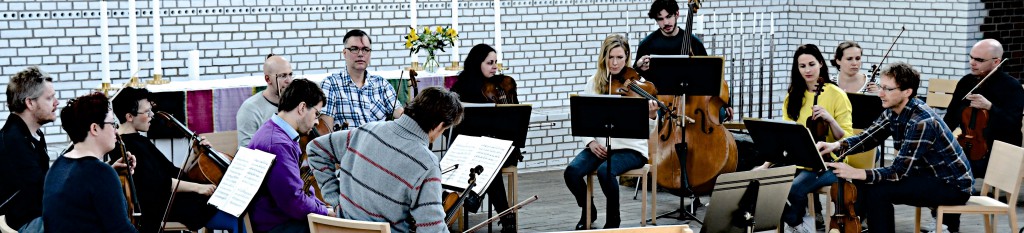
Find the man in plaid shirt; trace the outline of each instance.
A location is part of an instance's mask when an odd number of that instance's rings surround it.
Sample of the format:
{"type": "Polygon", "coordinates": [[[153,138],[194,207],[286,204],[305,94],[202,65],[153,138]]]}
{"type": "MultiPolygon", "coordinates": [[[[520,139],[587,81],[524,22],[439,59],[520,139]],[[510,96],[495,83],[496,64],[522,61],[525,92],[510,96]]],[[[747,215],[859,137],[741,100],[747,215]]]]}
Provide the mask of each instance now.
{"type": "Polygon", "coordinates": [[[893,203],[925,207],[944,205],[960,205],[966,203],[972,191],[973,179],[969,163],[965,155],[949,129],[939,116],[921,100],[914,98],[920,82],[920,74],[907,63],[897,62],[882,70],[879,95],[885,110],[872,126],[860,134],[833,143],[819,142],[817,147],[823,153],[837,152],[841,154],[852,154],[862,152],[878,146],[890,136],[894,139],[894,147],[899,149],[891,166],[865,170],[853,168],[844,163],[829,163],[837,177],[858,181],[858,201],[862,206],[857,212],[868,219],[868,225],[872,232],[895,232],[893,203]]]}
{"type": "Polygon", "coordinates": [[[348,126],[357,127],[365,123],[384,120],[391,116],[397,119],[403,113],[403,108],[397,100],[396,91],[384,78],[378,75],[370,75],[367,71],[371,57],[371,41],[367,33],[361,30],[356,29],[348,32],[343,39],[345,46],[343,53],[346,63],[346,68],[339,72],[328,77],[321,82],[320,87],[326,95],[327,99],[323,109],[321,118],[328,125],[341,125],[346,122],[348,126]]]}

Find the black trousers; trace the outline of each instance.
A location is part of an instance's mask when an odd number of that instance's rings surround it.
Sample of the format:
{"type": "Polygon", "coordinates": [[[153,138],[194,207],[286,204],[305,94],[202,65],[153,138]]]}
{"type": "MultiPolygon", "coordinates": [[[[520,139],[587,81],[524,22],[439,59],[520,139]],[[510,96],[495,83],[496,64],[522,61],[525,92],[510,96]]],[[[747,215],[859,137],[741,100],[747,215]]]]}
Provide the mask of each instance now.
{"type": "MultiPolygon", "coordinates": [[[[894,204],[902,204],[921,207],[932,207],[942,205],[961,205],[966,203],[971,194],[963,192],[952,184],[948,184],[938,178],[930,176],[907,176],[897,182],[884,182],[872,184],[858,184],[858,200],[859,208],[858,213],[867,218],[869,230],[873,233],[895,232],[894,213],[894,204]]],[[[956,221],[955,226],[959,226],[959,214],[945,214],[943,223],[950,227],[954,226],[951,221],[956,221]]]]}

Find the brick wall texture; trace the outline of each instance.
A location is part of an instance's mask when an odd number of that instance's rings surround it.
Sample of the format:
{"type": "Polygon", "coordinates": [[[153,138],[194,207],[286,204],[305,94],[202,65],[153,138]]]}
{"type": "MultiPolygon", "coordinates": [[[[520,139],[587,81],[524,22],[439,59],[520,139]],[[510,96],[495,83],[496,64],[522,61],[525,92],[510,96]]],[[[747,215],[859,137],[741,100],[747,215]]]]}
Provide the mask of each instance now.
{"type": "MultiPolygon", "coordinates": [[[[1020,75],[1022,13],[1019,0],[947,0],[931,1],[909,0],[869,1],[760,0],[720,0],[705,2],[698,12],[697,32],[704,39],[711,54],[726,57],[726,78],[732,87],[734,102],[742,116],[779,117],[794,48],[805,43],[818,44],[829,58],[842,40],[856,40],[864,47],[865,69],[878,62],[902,26],[907,29],[886,62],[905,61],[920,69],[924,79],[956,79],[968,72],[967,55],[971,45],[982,38],[999,38],[1009,45],[1008,55],[1015,59],[1008,68],[1020,75]],[[770,34],[773,17],[775,34],[770,34]]],[[[188,80],[186,64],[189,50],[200,50],[203,81],[261,74],[261,64],[267,53],[285,54],[298,74],[313,74],[339,71],[345,62],[341,60],[342,36],[350,29],[365,29],[372,37],[374,50],[371,70],[395,70],[411,62],[402,40],[409,23],[409,2],[397,0],[360,1],[350,0],[297,0],[219,1],[163,0],[160,8],[164,75],[172,80],[188,80]]],[[[627,33],[634,48],[640,39],[656,29],[655,21],[646,18],[649,0],[501,0],[502,32],[506,73],[518,79],[521,102],[533,104],[535,109],[523,168],[560,169],[584,146],[571,137],[567,95],[580,92],[587,78],[594,73],[600,41],[609,33],[627,33]]],[[[99,1],[40,1],[0,1],[0,87],[5,88],[10,76],[32,64],[52,74],[61,104],[100,85],[99,1]]],[[[493,1],[459,1],[460,53],[464,56],[477,43],[493,44],[493,1]]],[[[128,81],[128,1],[109,1],[112,78],[115,85],[128,81]]],[[[152,64],[151,1],[137,1],[141,77],[148,80],[152,64]]],[[[451,24],[451,1],[419,0],[419,25],[428,26],[451,24]]],[[[43,127],[49,143],[63,146],[69,141],[56,122],[43,127]]],[[[449,54],[439,54],[440,64],[449,64],[453,60],[449,54]]],[[[8,118],[5,104],[0,107],[0,121],[8,118]]]]}

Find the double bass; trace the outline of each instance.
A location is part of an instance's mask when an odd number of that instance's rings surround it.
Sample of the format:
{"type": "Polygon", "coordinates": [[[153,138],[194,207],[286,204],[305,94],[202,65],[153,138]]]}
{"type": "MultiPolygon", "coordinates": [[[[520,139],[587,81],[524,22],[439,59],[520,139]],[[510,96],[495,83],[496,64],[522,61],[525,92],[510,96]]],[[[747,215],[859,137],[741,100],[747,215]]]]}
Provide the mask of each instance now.
{"type": "MultiPolygon", "coordinates": [[[[713,187],[714,181],[719,174],[736,171],[738,158],[737,146],[732,134],[722,124],[719,110],[729,101],[728,86],[724,81],[719,96],[686,96],[685,98],[668,95],[657,96],[659,100],[670,110],[667,115],[677,116],[659,118],[658,131],[650,138],[651,158],[659,171],[656,178],[658,185],[673,190],[688,194],[709,193],[713,187]],[[686,125],[682,123],[692,123],[692,125],[686,125]]],[[[692,55],[691,40],[693,16],[700,6],[699,0],[689,0],[685,31],[679,33],[685,38],[682,47],[683,54],[692,55]]]]}

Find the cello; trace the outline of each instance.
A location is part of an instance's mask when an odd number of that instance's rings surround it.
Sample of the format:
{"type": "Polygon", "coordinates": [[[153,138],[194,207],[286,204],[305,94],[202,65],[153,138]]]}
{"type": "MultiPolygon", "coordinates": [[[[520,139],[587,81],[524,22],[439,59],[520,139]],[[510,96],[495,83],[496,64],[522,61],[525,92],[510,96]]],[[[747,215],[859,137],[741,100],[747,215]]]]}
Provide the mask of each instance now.
{"type": "MultiPolygon", "coordinates": [[[[981,109],[970,107],[968,102],[968,107],[963,108],[961,115],[961,127],[964,129],[962,134],[957,137],[958,144],[962,146],[969,160],[979,160],[984,158],[989,151],[988,141],[984,136],[984,131],[987,127],[989,120],[989,111],[985,109],[981,109]]],[[[974,87],[968,92],[965,95],[960,101],[966,101],[966,96],[970,95],[998,70],[1001,65],[1006,61],[1005,57],[999,64],[974,87]]]]}
{"type": "MultiPolygon", "coordinates": [[[[669,95],[658,96],[659,101],[663,103],[669,111],[667,115],[677,116],[659,118],[658,132],[652,132],[651,147],[651,158],[659,171],[656,178],[658,185],[684,194],[697,194],[710,192],[718,175],[736,170],[738,160],[736,142],[731,133],[723,126],[719,116],[719,111],[729,100],[727,83],[723,82],[719,96],[691,96],[681,97],[669,95]],[[695,124],[688,127],[682,123],[691,123],[695,124]],[[681,121],[673,119],[686,119],[681,121]]],[[[691,41],[693,16],[700,6],[699,0],[689,0],[685,31],[681,33],[684,38],[681,53],[693,56],[693,51],[690,45],[691,41]]]]}

